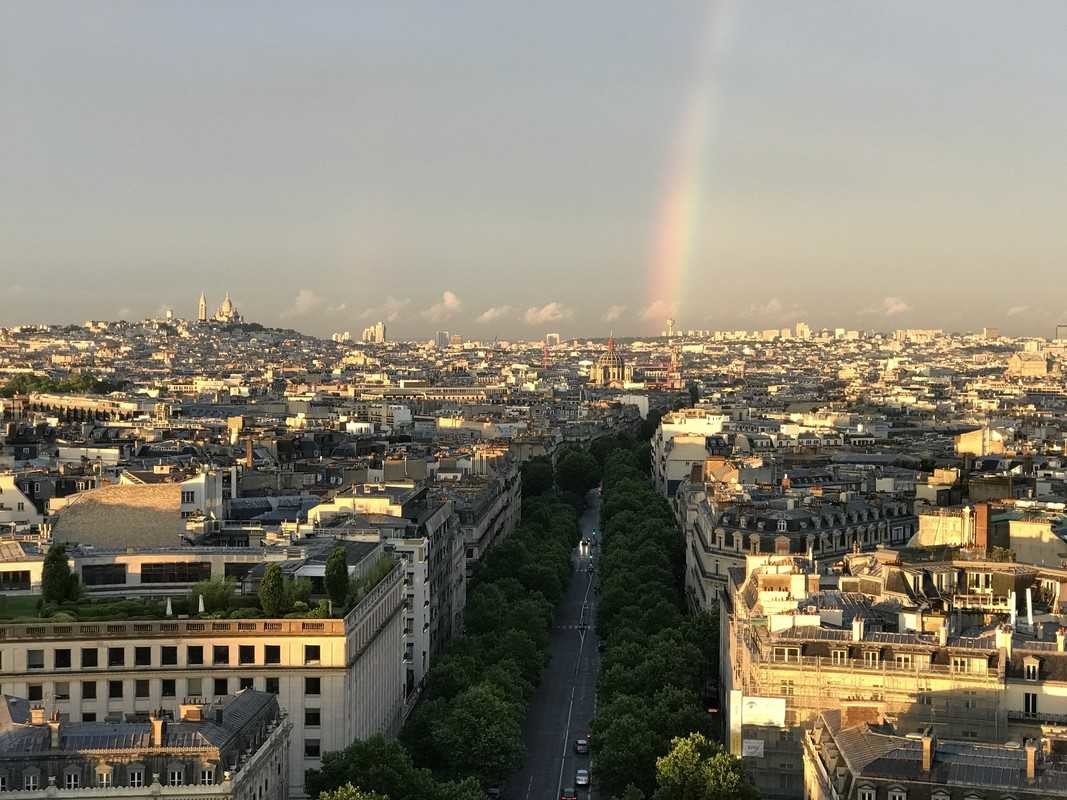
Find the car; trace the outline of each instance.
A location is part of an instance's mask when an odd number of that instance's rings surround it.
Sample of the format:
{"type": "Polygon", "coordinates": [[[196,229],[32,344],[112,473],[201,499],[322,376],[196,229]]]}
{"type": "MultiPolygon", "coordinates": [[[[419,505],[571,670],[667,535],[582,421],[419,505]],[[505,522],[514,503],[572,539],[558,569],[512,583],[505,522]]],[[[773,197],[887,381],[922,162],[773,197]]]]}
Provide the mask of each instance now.
{"type": "Polygon", "coordinates": [[[497,786],[491,786],[486,791],[486,800],[504,800],[504,796],[501,789],[497,786]]]}
{"type": "Polygon", "coordinates": [[[577,738],[574,744],[575,754],[584,755],[589,753],[589,743],[588,739],[582,738],[577,738]]]}
{"type": "Polygon", "coordinates": [[[590,782],[589,773],[588,769],[576,769],[575,780],[575,785],[583,787],[588,787],[590,782]]]}
{"type": "Polygon", "coordinates": [[[577,794],[575,788],[564,788],[560,793],[560,800],[577,800],[577,794]]]}

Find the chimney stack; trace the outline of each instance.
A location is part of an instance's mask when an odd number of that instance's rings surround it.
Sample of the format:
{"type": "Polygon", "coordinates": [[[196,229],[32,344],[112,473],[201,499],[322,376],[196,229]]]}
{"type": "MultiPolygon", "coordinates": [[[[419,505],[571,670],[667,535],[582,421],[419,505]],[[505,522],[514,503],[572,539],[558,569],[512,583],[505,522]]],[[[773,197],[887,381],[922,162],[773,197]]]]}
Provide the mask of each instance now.
{"type": "Polygon", "coordinates": [[[48,725],[50,733],[50,748],[57,751],[60,747],[61,735],[61,724],[58,717],[58,714],[54,714],[52,718],[48,721],[48,725]]]}
{"type": "Polygon", "coordinates": [[[1065,652],[1065,639],[1067,639],[1067,627],[1062,627],[1062,626],[1056,629],[1056,650],[1059,652],[1065,652]]]}
{"type": "Polygon", "coordinates": [[[33,706],[30,710],[30,725],[43,726],[46,722],[45,709],[41,706],[33,706]]]}
{"type": "Polygon", "coordinates": [[[165,731],[165,721],[162,717],[162,714],[158,712],[152,712],[149,718],[151,729],[151,746],[155,748],[159,748],[163,746],[165,731]]]}
{"type": "Polygon", "coordinates": [[[921,743],[922,745],[922,768],[923,772],[928,773],[931,771],[933,763],[935,744],[935,740],[933,734],[928,731],[922,737],[921,743]]]}
{"type": "Polygon", "coordinates": [[[946,647],[948,642],[949,628],[949,619],[947,616],[943,621],[938,633],[938,642],[940,647],[946,647]]]}
{"type": "Polygon", "coordinates": [[[852,625],[852,642],[863,642],[865,631],[865,622],[864,618],[858,616],[853,618],[852,625]]]}
{"type": "Polygon", "coordinates": [[[245,467],[250,470],[253,469],[254,462],[253,443],[251,438],[246,438],[245,461],[245,467]]]}
{"type": "Polygon", "coordinates": [[[1036,779],[1036,745],[1032,739],[1027,739],[1025,745],[1026,767],[1026,779],[1028,783],[1033,783],[1036,779]]]}
{"type": "Polygon", "coordinates": [[[989,533],[990,507],[988,502],[980,502],[975,505],[974,514],[974,547],[983,552],[988,552],[989,546],[989,533]]]}
{"type": "Polygon", "coordinates": [[[1012,643],[1013,629],[1011,625],[1003,624],[997,627],[995,637],[995,644],[997,649],[1006,651],[1006,656],[1010,659],[1012,651],[1012,643]]]}

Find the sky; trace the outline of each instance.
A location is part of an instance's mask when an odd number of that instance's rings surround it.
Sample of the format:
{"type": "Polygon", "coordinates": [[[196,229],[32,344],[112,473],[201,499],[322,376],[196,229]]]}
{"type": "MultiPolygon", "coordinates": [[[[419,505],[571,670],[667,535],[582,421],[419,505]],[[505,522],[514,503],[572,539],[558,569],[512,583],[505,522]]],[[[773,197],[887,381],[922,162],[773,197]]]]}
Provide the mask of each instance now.
{"type": "Polygon", "coordinates": [[[477,338],[657,333],[671,315],[682,329],[770,328],[794,324],[886,330],[900,327],[1001,328],[1007,333],[1047,335],[1067,317],[1067,237],[1062,217],[1067,199],[1066,3],[900,0],[890,3],[736,0],[375,1],[314,3],[8,0],[0,5],[0,325],[156,316],[165,308],[193,318],[201,290],[214,308],[227,290],[246,318],[324,335],[387,320],[393,337],[422,337],[443,329],[477,338]]]}

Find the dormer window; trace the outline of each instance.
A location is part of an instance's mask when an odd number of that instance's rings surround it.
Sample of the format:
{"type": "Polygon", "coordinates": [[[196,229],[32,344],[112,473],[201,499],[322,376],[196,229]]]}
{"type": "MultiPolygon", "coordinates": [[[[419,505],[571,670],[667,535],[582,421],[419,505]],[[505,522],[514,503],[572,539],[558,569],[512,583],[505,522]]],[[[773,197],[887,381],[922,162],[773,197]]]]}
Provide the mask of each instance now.
{"type": "Polygon", "coordinates": [[[907,800],[907,793],[904,789],[898,788],[891,788],[888,793],[888,800],[907,800]]]}
{"type": "Polygon", "coordinates": [[[1040,663],[1038,659],[1033,657],[1028,657],[1024,659],[1024,676],[1027,681],[1039,681],[1039,667],[1040,663]]]}
{"type": "Polygon", "coordinates": [[[783,532],[787,531],[787,520],[782,519],[777,522],[777,529],[779,532],[783,532]]]}
{"type": "Polygon", "coordinates": [[[876,789],[868,787],[863,787],[858,790],[858,800],[876,800],[876,789]]]}

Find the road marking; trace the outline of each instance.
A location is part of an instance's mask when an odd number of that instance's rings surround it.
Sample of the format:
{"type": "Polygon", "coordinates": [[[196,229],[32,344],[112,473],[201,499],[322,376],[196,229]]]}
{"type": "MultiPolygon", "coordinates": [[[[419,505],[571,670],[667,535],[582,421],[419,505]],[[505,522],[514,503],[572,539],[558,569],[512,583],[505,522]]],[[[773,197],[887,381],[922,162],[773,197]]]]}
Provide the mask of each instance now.
{"type": "Polygon", "coordinates": [[[526,794],[526,800],[529,800],[532,789],[533,782],[534,778],[533,775],[531,775],[526,794]]]}

